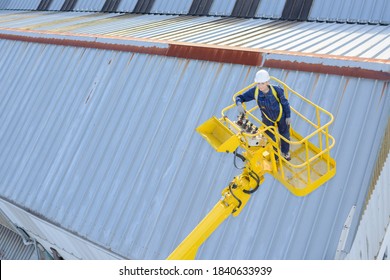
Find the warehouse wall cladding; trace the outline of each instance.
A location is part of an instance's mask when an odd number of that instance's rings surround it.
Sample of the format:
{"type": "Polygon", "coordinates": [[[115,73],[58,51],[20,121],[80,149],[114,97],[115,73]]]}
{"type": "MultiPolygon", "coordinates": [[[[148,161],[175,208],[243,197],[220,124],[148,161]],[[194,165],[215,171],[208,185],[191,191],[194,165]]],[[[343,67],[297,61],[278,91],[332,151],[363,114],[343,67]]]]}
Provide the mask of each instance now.
{"type": "Polygon", "coordinates": [[[55,11],[100,12],[148,14],[162,15],[160,14],[203,16],[228,16],[246,18],[275,19],[290,20],[349,23],[359,23],[382,24],[388,25],[390,22],[390,16],[386,12],[389,7],[388,1],[384,0],[371,1],[359,0],[355,1],[319,0],[255,0],[251,1],[239,0],[172,0],[168,1],[162,0],[34,0],[22,1],[0,0],[0,9],[19,10],[55,11]]]}
{"type": "MultiPolygon", "coordinates": [[[[257,70],[264,69],[301,95],[302,99],[289,95],[289,103],[293,109],[291,129],[307,135],[310,129],[298,117],[317,118],[318,111],[304,107],[304,98],[322,108],[334,118],[328,129],[336,141],[330,155],[337,165],[337,171],[331,179],[306,196],[295,196],[270,174],[264,175],[264,181],[237,217],[227,216],[194,255],[199,260],[265,260],[388,259],[390,208],[388,156],[389,152],[390,72],[389,1],[308,1],[270,0],[248,1],[197,0],[179,1],[41,0],[19,1],[0,0],[0,147],[0,224],[20,238],[17,253],[25,247],[26,252],[6,255],[16,259],[137,260],[165,260],[193,230],[221,198],[221,192],[241,171],[236,168],[233,153],[216,153],[195,129],[233,103],[232,95],[253,83],[257,70]]],[[[9,233],[0,245],[5,248],[15,238],[9,233]]]]}

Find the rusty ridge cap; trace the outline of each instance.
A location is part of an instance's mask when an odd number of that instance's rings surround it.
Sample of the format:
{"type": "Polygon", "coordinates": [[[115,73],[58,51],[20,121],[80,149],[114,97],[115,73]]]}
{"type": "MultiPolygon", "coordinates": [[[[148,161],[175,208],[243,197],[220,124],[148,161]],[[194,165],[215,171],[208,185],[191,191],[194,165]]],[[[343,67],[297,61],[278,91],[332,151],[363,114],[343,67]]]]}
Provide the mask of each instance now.
{"type": "Polygon", "coordinates": [[[37,43],[60,45],[141,53],[160,55],[171,57],[227,63],[302,71],[314,72],[328,74],[341,75],[389,81],[390,79],[390,61],[385,59],[368,58],[325,54],[306,53],[293,51],[275,50],[241,47],[234,47],[226,45],[216,45],[151,39],[147,38],[128,37],[105,35],[88,34],[64,32],[46,31],[26,30],[18,28],[0,28],[0,39],[14,40],[37,43]]]}

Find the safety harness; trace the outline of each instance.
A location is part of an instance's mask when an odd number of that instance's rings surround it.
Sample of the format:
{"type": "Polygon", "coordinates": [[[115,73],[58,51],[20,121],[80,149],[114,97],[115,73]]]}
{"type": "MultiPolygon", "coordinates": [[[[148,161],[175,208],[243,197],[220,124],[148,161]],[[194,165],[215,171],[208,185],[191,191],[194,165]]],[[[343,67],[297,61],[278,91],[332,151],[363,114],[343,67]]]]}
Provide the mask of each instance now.
{"type": "MultiPolygon", "coordinates": [[[[265,113],[263,110],[262,112],[267,119],[271,122],[277,124],[275,123],[279,122],[282,116],[282,105],[281,105],[279,97],[277,95],[276,91],[272,85],[270,85],[271,91],[274,96],[278,102],[279,106],[279,114],[276,120],[274,121],[269,118],[265,113]]],[[[258,105],[258,100],[259,90],[257,86],[256,85],[255,94],[255,99],[258,105]]]]}

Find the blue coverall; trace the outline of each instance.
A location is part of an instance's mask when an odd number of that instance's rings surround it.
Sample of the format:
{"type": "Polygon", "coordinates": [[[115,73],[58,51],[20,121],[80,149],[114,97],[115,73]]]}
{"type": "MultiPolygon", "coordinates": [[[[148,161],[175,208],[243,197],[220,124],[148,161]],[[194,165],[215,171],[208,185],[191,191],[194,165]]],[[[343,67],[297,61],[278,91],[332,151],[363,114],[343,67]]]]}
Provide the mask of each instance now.
{"type": "MultiPolygon", "coordinates": [[[[261,111],[262,115],[262,121],[265,125],[269,126],[273,126],[278,117],[280,109],[278,100],[273,96],[270,86],[268,86],[269,90],[266,94],[258,89],[258,101],[257,103],[261,111]],[[267,118],[264,114],[268,116],[267,118]],[[268,118],[273,121],[268,120],[268,118]]],[[[289,126],[286,122],[286,118],[290,118],[291,112],[289,103],[284,94],[284,90],[278,86],[273,86],[276,92],[282,106],[282,114],[281,118],[277,124],[279,134],[286,138],[288,140],[290,140],[290,135],[289,126]]],[[[255,99],[255,94],[256,86],[251,88],[242,94],[236,97],[236,105],[239,100],[242,103],[250,101],[255,99]]],[[[285,154],[289,152],[290,145],[282,139],[281,142],[281,152],[285,154]]],[[[270,137],[275,141],[275,137],[272,132],[267,130],[266,133],[270,137]]]]}

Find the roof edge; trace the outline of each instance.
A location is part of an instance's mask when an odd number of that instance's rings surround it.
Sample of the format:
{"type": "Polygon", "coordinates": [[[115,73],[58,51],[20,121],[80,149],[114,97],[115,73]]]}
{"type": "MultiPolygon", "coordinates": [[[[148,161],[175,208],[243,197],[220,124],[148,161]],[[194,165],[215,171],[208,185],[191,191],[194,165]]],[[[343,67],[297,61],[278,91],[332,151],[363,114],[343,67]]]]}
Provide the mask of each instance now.
{"type": "Polygon", "coordinates": [[[28,42],[110,50],[132,52],[181,58],[190,59],[264,67],[339,75],[389,81],[390,79],[390,61],[383,59],[376,59],[357,57],[349,57],[336,55],[318,54],[277,50],[259,49],[202,44],[148,39],[131,37],[107,36],[105,35],[95,36],[87,34],[76,34],[64,32],[36,31],[8,28],[0,28],[0,39],[23,41],[28,42]]]}

